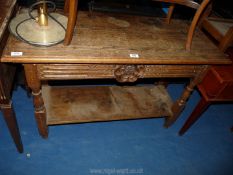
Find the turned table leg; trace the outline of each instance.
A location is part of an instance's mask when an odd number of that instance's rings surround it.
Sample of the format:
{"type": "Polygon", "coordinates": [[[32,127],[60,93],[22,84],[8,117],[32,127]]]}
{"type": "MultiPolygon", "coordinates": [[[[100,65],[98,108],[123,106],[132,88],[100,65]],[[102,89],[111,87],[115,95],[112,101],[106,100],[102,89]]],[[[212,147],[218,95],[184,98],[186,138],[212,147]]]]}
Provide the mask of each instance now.
{"type": "Polygon", "coordinates": [[[168,80],[164,79],[160,79],[157,84],[160,85],[165,86],[163,87],[167,88],[169,84],[168,80]]]}
{"type": "Polygon", "coordinates": [[[7,103],[9,104],[1,104],[1,110],[3,114],[4,118],[9,130],[12,137],[17,148],[18,152],[22,153],[23,151],[23,147],[20,134],[14,110],[11,102],[7,103]]]}
{"type": "Polygon", "coordinates": [[[28,85],[31,89],[32,91],[34,107],[34,111],[35,117],[40,135],[44,138],[47,138],[48,136],[48,127],[46,121],[46,111],[43,100],[41,90],[41,85],[40,80],[37,75],[37,69],[36,65],[32,64],[26,64],[24,65],[25,73],[28,85]]]}
{"type": "Polygon", "coordinates": [[[187,85],[180,98],[173,104],[172,108],[173,116],[169,117],[167,117],[165,122],[164,127],[168,127],[172,125],[177,119],[179,117],[185,106],[186,102],[190,96],[195,86],[197,86],[202,80],[208,69],[208,66],[204,66],[200,72],[196,74],[196,76],[192,79],[191,80],[189,84],[187,85]]]}
{"type": "Polygon", "coordinates": [[[172,108],[173,116],[166,118],[166,120],[164,126],[167,127],[171,126],[177,119],[183,110],[185,106],[186,102],[190,95],[193,90],[193,89],[196,84],[193,82],[195,81],[191,81],[190,83],[185,89],[181,97],[173,104],[172,108]]]}

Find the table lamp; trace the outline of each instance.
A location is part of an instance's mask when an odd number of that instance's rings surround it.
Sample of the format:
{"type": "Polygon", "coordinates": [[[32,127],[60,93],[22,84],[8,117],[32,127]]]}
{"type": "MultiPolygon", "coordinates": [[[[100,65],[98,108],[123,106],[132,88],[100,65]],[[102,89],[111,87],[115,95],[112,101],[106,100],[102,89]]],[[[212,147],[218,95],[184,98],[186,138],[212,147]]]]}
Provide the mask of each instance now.
{"type": "Polygon", "coordinates": [[[66,16],[53,12],[56,10],[56,6],[54,2],[48,1],[38,1],[30,6],[30,7],[25,13],[25,10],[22,10],[16,17],[12,19],[9,25],[9,29],[12,34],[22,41],[32,45],[39,46],[50,46],[63,42],[63,41],[65,37],[67,22],[68,20],[66,16]]]}

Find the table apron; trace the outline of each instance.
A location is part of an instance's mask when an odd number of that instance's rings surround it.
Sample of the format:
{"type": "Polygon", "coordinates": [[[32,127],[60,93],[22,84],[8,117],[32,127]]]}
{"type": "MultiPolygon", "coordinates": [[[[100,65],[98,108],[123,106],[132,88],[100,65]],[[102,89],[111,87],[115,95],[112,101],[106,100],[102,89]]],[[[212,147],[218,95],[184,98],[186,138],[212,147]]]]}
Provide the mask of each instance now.
{"type": "Polygon", "coordinates": [[[188,77],[194,77],[201,71],[206,68],[206,65],[131,65],[109,64],[37,64],[37,70],[38,78],[42,80],[56,80],[87,79],[92,79],[113,78],[117,78],[118,75],[136,76],[136,78],[165,78],[188,77]]]}

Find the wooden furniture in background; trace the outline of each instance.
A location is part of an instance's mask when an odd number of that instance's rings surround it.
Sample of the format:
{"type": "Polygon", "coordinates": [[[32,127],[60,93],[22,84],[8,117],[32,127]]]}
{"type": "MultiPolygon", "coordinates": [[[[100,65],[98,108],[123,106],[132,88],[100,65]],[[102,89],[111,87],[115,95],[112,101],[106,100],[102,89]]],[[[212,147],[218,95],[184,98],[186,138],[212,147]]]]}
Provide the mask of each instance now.
{"type": "Polygon", "coordinates": [[[19,63],[24,65],[28,85],[32,90],[32,94],[34,98],[34,110],[39,132],[44,138],[48,137],[48,125],[97,121],[102,121],[156,117],[165,117],[165,126],[168,127],[174,123],[183,109],[187,100],[195,86],[200,83],[210,65],[221,64],[229,64],[232,62],[222,54],[205,36],[199,29],[194,37],[192,51],[188,52],[184,49],[183,44],[186,39],[188,24],[180,20],[174,20],[172,24],[166,24],[162,19],[154,17],[145,17],[97,13],[91,17],[85,12],[80,11],[78,17],[78,24],[74,33],[73,40],[69,46],[65,46],[61,44],[47,48],[35,47],[19,41],[13,37],[10,37],[4,51],[2,61],[6,62],[19,63]],[[145,78],[190,78],[190,82],[180,97],[173,102],[166,90],[163,86],[125,86],[124,82],[135,82],[139,79],[145,78]],[[120,86],[96,87],[64,86],[49,86],[45,83],[50,80],[79,80],[81,79],[115,79],[123,84],[120,86]],[[22,52],[21,56],[11,56],[12,51],[22,52]]]}
{"type": "MultiPolygon", "coordinates": [[[[0,63],[0,108],[3,114],[3,116],[5,120],[11,135],[19,152],[22,153],[23,151],[23,146],[21,140],[15,114],[12,103],[11,98],[11,92],[15,75],[15,71],[16,69],[15,65],[11,65],[2,63],[0,63]]],[[[13,14],[15,10],[16,2],[16,0],[0,0],[0,56],[2,55],[3,47],[4,49],[9,33],[7,27],[9,20],[13,14]]]]}
{"type": "Polygon", "coordinates": [[[200,25],[201,29],[202,28],[207,32],[217,41],[218,41],[218,45],[219,49],[223,52],[225,52],[228,47],[233,46],[233,19],[226,19],[218,17],[205,17],[200,25]]]}
{"type": "Polygon", "coordinates": [[[66,32],[65,38],[63,43],[65,44],[63,45],[67,45],[66,46],[70,44],[72,40],[74,29],[77,17],[78,0],[65,0],[64,11],[67,16],[68,14],[68,20],[66,32]]]}
{"type": "Polygon", "coordinates": [[[185,49],[190,52],[192,43],[194,33],[197,25],[203,12],[204,11],[211,0],[203,0],[200,4],[193,0],[154,0],[152,1],[157,1],[171,3],[170,7],[169,8],[168,13],[166,18],[166,22],[169,24],[171,20],[172,15],[175,7],[175,4],[183,5],[191,8],[196,9],[196,12],[194,16],[190,26],[189,29],[185,46],[185,49]]]}
{"type": "MultiPolygon", "coordinates": [[[[182,135],[199,119],[201,115],[212,103],[225,102],[232,102],[233,100],[233,64],[225,66],[212,66],[201,83],[201,84],[198,85],[198,89],[202,95],[201,99],[195,108],[192,113],[186,121],[182,128],[180,129],[179,134],[182,135]]],[[[233,62],[233,49],[231,49],[230,54],[230,56],[233,62]]]]}
{"type": "MultiPolygon", "coordinates": [[[[166,19],[167,23],[170,23],[174,8],[175,8],[175,4],[178,4],[186,6],[197,10],[194,16],[191,24],[189,30],[186,41],[185,48],[188,51],[192,50],[191,49],[192,40],[196,27],[203,12],[204,11],[211,0],[203,0],[201,4],[199,4],[196,2],[192,0],[152,0],[155,1],[166,2],[171,3],[166,19]]],[[[77,16],[77,12],[78,0],[65,0],[65,4],[64,9],[65,13],[68,14],[68,21],[66,35],[64,41],[64,45],[69,45],[72,39],[74,28],[77,16]]]]}
{"type": "MultiPolygon", "coordinates": [[[[198,120],[203,112],[213,103],[231,101],[233,101],[233,64],[226,66],[212,66],[208,72],[200,85],[198,85],[198,89],[202,95],[201,99],[181,129],[180,128],[179,134],[182,135],[198,120]]],[[[199,24],[200,28],[205,30],[209,35],[215,39],[219,43],[217,45],[220,51],[225,52],[227,48],[233,45],[233,19],[225,19],[218,17],[209,17],[211,13],[212,8],[210,4],[204,14],[199,24]]],[[[231,59],[233,60],[233,50],[232,48],[228,50],[231,59]]]]}

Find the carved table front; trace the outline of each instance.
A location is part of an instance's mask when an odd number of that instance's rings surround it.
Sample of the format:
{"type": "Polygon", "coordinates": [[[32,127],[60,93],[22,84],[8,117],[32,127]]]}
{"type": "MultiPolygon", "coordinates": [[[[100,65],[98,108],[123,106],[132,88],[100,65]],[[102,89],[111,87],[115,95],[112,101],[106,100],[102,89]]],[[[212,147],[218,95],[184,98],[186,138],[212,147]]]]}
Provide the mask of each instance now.
{"type": "Polygon", "coordinates": [[[128,16],[97,13],[91,17],[85,12],[79,12],[74,37],[70,46],[59,45],[47,48],[40,48],[28,45],[21,42],[12,37],[8,41],[2,61],[7,62],[22,63],[24,66],[28,85],[32,90],[34,98],[35,116],[40,133],[45,139],[48,135],[48,125],[67,123],[74,123],[96,121],[116,120],[140,118],[161,117],[165,117],[165,126],[168,127],[177,119],[184,107],[186,102],[195,86],[201,81],[209,65],[218,64],[231,64],[230,60],[217,49],[200,31],[196,31],[191,52],[187,52],[184,48],[188,26],[185,22],[177,20],[173,20],[172,24],[168,25],[162,19],[151,17],[144,17],[128,16]],[[161,85],[155,86],[135,86],[83,87],[71,87],[67,86],[55,87],[44,85],[48,80],[70,80],[93,79],[114,79],[124,85],[124,82],[137,82],[137,80],[144,78],[190,78],[190,82],[184,90],[181,96],[173,103],[165,88],[161,85]],[[22,52],[21,56],[11,56],[11,52],[22,52]]]}

